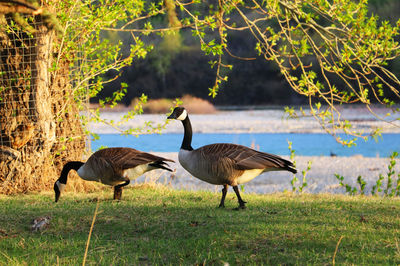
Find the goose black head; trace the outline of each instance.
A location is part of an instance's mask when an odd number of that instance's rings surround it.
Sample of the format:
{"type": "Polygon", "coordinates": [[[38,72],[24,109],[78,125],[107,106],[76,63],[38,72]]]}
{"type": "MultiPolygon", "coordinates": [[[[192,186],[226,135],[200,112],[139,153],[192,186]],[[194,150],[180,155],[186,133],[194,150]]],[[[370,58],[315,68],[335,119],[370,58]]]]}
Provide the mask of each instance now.
{"type": "Polygon", "coordinates": [[[64,188],[66,184],[64,184],[57,180],[54,185],[55,197],[55,202],[58,202],[60,195],[64,188]]]}
{"type": "Polygon", "coordinates": [[[54,185],[55,197],[55,202],[57,202],[59,198],[61,193],[64,189],[67,183],[68,174],[70,170],[73,170],[78,171],[79,169],[84,163],[79,161],[70,161],[65,164],[61,172],[61,174],[59,178],[55,183],[54,185]]]}
{"type": "Polygon", "coordinates": [[[172,119],[181,120],[181,121],[185,120],[188,115],[186,109],[182,107],[176,107],[171,114],[172,115],[169,115],[167,119],[172,119]]]}

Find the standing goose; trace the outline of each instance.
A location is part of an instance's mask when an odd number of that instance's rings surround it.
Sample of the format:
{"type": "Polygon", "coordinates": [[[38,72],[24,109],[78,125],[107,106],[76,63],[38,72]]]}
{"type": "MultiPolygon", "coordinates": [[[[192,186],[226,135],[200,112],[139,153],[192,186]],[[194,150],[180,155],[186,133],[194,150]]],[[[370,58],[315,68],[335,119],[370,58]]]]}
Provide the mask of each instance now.
{"type": "Polygon", "coordinates": [[[130,148],[108,148],[97,151],[90,156],[86,163],[78,161],[71,161],[66,163],[63,168],[60,177],[54,184],[55,200],[57,202],[67,182],[68,173],[71,169],[75,170],[82,179],[89,181],[96,181],[107,185],[114,186],[114,199],[120,200],[122,195],[122,188],[130,183],[130,180],[135,179],[146,172],[156,169],[164,169],[169,171],[173,171],[167,167],[168,165],[165,161],[174,162],[174,161],[130,148]]]}
{"type": "Polygon", "coordinates": [[[264,172],[271,171],[287,170],[293,173],[298,173],[291,162],[275,155],[257,151],[241,145],[223,143],[219,143],[207,145],[194,150],[191,145],[192,137],[192,127],[186,110],[181,107],[176,107],[167,119],[176,119],[182,121],[184,128],[184,136],[178,157],[180,164],[192,175],[206,182],[217,185],[223,185],[222,196],[219,207],[224,207],[224,203],[228,188],[228,185],[232,186],[238,199],[239,205],[238,209],[244,209],[246,202],[242,200],[238,189],[238,185],[248,182],[264,172]]]}

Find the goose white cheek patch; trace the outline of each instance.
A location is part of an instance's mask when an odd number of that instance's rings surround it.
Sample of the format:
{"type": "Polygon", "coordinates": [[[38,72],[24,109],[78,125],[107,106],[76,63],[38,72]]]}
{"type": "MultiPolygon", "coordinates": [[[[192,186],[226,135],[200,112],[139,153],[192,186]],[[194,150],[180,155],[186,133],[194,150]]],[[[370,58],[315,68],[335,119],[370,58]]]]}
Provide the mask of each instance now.
{"type": "Polygon", "coordinates": [[[177,119],[177,120],[181,120],[182,121],[186,119],[187,115],[187,111],[185,110],[184,109],[182,113],[177,119]]]}
{"type": "Polygon", "coordinates": [[[60,192],[62,192],[64,189],[66,185],[62,183],[61,184],[58,180],[56,183],[58,187],[60,192]]]}

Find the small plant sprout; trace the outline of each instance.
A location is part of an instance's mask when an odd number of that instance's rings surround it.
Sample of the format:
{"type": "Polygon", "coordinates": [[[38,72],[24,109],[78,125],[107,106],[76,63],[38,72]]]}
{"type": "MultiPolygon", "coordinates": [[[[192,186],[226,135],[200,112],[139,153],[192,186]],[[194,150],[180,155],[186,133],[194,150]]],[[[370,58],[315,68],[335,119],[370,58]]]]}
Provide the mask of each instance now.
{"type": "Polygon", "coordinates": [[[382,181],[384,180],[384,176],[381,174],[380,173],[378,180],[377,180],[375,185],[372,187],[372,191],[371,194],[375,196],[375,195],[377,196],[380,195],[376,192],[381,192],[382,190],[382,181]]]}
{"type": "Polygon", "coordinates": [[[303,176],[302,180],[302,184],[299,188],[299,191],[302,192],[303,190],[303,188],[307,187],[308,184],[307,183],[306,176],[309,170],[310,171],[311,169],[312,161],[308,161],[307,164],[307,168],[306,170],[302,170],[302,174],[303,176]]]}
{"type": "MultiPolygon", "coordinates": [[[[376,196],[381,196],[389,197],[400,196],[400,173],[396,173],[395,168],[396,163],[396,159],[398,156],[398,152],[393,152],[390,156],[390,160],[388,166],[388,172],[385,178],[384,174],[380,174],[376,182],[372,187],[371,191],[371,195],[376,196]],[[383,182],[386,177],[386,188],[383,189],[383,182]],[[394,182],[394,179],[397,174],[396,182],[394,182]]],[[[359,190],[356,188],[344,183],[344,177],[338,174],[335,174],[335,177],[339,180],[339,184],[346,189],[346,193],[350,195],[354,195],[358,194],[365,195],[365,188],[367,184],[365,180],[359,175],[357,179],[357,183],[359,186],[359,190]]]]}
{"type": "MultiPolygon", "coordinates": [[[[293,163],[294,167],[296,168],[297,164],[296,166],[296,160],[294,159],[295,153],[295,152],[292,148],[292,142],[290,141],[288,141],[288,148],[290,152],[290,159],[293,163]]],[[[291,181],[290,182],[292,186],[292,191],[295,192],[296,190],[296,188],[295,184],[296,184],[298,180],[295,174],[293,174],[293,177],[291,181]]]]}
{"type": "MultiPolygon", "coordinates": [[[[387,181],[387,185],[385,190],[384,191],[384,195],[387,196],[393,197],[396,193],[397,187],[392,189],[393,185],[393,178],[396,174],[394,168],[396,164],[396,159],[398,156],[398,152],[393,152],[390,157],[390,161],[388,165],[387,181]]],[[[399,181],[400,180],[397,180],[397,184],[399,181]]]]}
{"type": "Polygon", "coordinates": [[[399,172],[397,176],[396,189],[396,194],[394,195],[399,196],[400,196],[400,174],[399,172]]]}
{"type": "Polygon", "coordinates": [[[353,187],[348,184],[343,183],[344,179],[344,177],[338,174],[335,174],[335,177],[339,180],[339,184],[343,187],[345,187],[346,191],[347,194],[352,195],[356,195],[357,193],[357,188],[353,187]]]}
{"type": "Polygon", "coordinates": [[[363,180],[361,175],[359,175],[357,179],[357,183],[359,184],[360,188],[360,193],[361,195],[365,195],[365,189],[366,183],[364,179],[363,180]]]}
{"type": "MultiPolygon", "coordinates": [[[[307,167],[306,169],[301,171],[302,175],[302,184],[298,187],[296,187],[296,185],[299,180],[296,176],[296,174],[293,174],[293,178],[291,179],[290,183],[292,187],[292,191],[294,192],[296,191],[303,192],[303,189],[308,186],[306,177],[308,172],[311,170],[312,161],[308,161],[307,163],[307,167]]],[[[293,164],[296,169],[295,151],[292,147],[292,142],[290,141],[288,141],[288,148],[290,152],[290,159],[293,163],[293,164]]]]}

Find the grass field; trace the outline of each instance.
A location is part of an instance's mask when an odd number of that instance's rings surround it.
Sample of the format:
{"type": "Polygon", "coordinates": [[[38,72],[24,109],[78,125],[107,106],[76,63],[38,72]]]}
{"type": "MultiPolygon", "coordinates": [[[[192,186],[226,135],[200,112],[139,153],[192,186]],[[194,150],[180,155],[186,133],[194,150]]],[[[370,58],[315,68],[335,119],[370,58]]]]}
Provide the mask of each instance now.
{"type": "Polygon", "coordinates": [[[146,186],[124,189],[122,202],[112,201],[112,189],[89,194],[65,193],[57,204],[53,202],[54,195],[50,193],[12,196],[0,196],[0,265],[72,265],[82,264],[86,245],[98,198],[98,210],[87,255],[86,265],[117,265],[196,264],[221,265],[227,262],[231,265],[290,264],[374,264],[400,264],[400,199],[357,197],[335,195],[298,195],[287,193],[264,195],[243,194],[243,198],[248,202],[246,210],[236,211],[232,209],[238,205],[234,193],[228,194],[225,209],[217,209],[220,193],[176,191],[167,188],[146,186]],[[50,225],[40,232],[31,232],[31,220],[44,214],[51,217],[50,225]]]}

